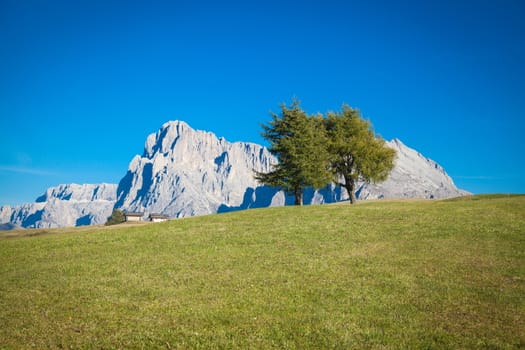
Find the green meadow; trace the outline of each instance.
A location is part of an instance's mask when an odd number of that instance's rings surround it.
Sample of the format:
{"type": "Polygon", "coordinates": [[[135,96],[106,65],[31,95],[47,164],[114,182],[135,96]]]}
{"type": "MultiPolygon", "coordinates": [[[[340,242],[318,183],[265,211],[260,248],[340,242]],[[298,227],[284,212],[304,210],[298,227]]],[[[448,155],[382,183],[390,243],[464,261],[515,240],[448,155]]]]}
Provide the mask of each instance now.
{"type": "Polygon", "coordinates": [[[475,196],[450,200],[370,201],[351,206],[347,204],[269,208],[175,220],[166,223],[49,230],[27,230],[0,233],[0,348],[149,349],[484,349],[525,349],[525,196],[475,196]]]}

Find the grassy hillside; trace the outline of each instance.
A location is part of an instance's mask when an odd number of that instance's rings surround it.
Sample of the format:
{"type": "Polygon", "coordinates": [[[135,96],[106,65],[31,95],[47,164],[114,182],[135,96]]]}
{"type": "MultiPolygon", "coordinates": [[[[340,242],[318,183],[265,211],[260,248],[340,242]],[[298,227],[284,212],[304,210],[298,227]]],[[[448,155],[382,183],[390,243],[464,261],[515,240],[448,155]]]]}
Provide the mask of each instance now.
{"type": "Polygon", "coordinates": [[[40,231],[24,231],[33,237],[0,238],[0,348],[292,348],[388,349],[429,348],[516,349],[525,347],[525,196],[506,197],[492,196],[443,201],[375,201],[351,206],[347,204],[263,209],[179,220],[159,224],[58,230],[39,235],[40,231]]]}

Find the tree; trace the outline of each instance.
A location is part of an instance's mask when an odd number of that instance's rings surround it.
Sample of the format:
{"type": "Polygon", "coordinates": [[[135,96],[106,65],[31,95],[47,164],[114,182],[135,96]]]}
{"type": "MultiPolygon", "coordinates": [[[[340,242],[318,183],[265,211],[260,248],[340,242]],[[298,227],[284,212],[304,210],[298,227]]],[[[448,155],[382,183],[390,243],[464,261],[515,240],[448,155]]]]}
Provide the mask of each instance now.
{"type": "Polygon", "coordinates": [[[330,156],[331,169],[335,175],[336,183],[346,189],[350,198],[351,205],[356,202],[355,191],[356,183],[360,180],[368,182],[381,182],[386,180],[393,167],[396,151],[386,146],[384,140],[380,137],[375,135],[370,122],[362,118],[359,111],[344,104],[341,112],[329,112],[325,121],[326,130],[328,137],[328,149],[330,156]]]}
{"type": "Polygon", "coordinates": [[[122,211],[118,209],[114,209],[110,217],[109,216],[105,225],[114,225],[119,224],[125,222],[125,217],[122,211]]]}
{"type": "Polygon", "coordinates": [[[262,135],[270,143],[269,151],[277,157],[278,162],[269,173],[262,173],[256,172],[256,179],[270,186],[278,187],[295,196],[295,205],[303,205],[303,188],[311,186],[315,188],[322,188],[331,181],[332,176],[328,169],[328,155],[326,147],[327,140],[322,115],[309,116],[301,109],[299,100],[294,100],[288,108],[285,104],[280,105],[281,111],[280,115],[271,112],[272,120],[266,125],[262,125],[263,130],[262,135]]]}

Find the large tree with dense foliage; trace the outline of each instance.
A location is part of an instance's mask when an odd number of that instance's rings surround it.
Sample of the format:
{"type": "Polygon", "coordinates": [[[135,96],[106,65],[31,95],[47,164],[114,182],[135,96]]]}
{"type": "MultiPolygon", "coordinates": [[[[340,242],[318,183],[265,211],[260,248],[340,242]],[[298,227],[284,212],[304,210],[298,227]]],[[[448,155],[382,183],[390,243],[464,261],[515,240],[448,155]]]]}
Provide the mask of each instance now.
{"type": "Polygon", "coordinates": [[[327,146],[329,151],[331,168],[335,176],[336,184],[342,186],[347,190],[351,204],[356,201],[355,193],[357,181],[380,182],[386,180],[393,167],[396,154],[394,150],[386,146],[384,140],[375,134],[369,121],[362,118],[359,111],[343,104],[342,111],[328,113],[325,123],[328,140],[327,146]]]}
{"type": "Polygon", "coordinates": [[[271,112],[272,120],[266,125],[262,124],[263,130],[262,135],[269,143],[269,151],[276,156],[279,161],[269,173],[256,173],[256,179],[263,183],[271,186],[278,187],[295,196],[295,205],[302,205],[302,191],[306,187],[322,188],[331,181],[332,175],[328,169],[329,163],[328,151],[326,147],[327,140],[322,115],[309,116],[301,109],[299,101],[295,100],[289,107],[284,104],[280,105],[281,111],[280,115],[271,112]]]}

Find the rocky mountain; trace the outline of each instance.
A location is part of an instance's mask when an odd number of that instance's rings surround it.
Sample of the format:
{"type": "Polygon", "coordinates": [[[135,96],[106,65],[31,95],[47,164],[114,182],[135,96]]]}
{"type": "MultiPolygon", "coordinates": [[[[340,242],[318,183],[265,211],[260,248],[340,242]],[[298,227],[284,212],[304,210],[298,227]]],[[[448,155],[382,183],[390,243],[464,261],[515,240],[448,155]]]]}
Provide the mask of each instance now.
{"type": "Polygon", "coordinates": [[[378,184],[360,184],[357,193],[357,198],[362,199],[395,198],[428,198],[426,199],[456,197],[469,194],[468,192],[458,189],[451,178],[439,164],[405,145],[399,139],[397,139],[387,142],[387,146],[396,150],[397,156],[394,168],[386,181],[378,184]]]}
{"type": "MultiPolygon", "coordinates": [[[[135,156],[131,162],[127,173],[118,186],[116,207],[131,211],[162,213],[171,217],[181,217],[244,209],[289,204],[293,199],[277,189],[259,185],[253,177],[253,170],[267,172],[277,160],[263,147],[256,144],[240,142],[231,143],[222,138],[217,138],[213,133],[193,130],[189,125],[180,121],[171,121],[163,125],[159,131],[148,136],[142,156],[135,156]]],[[[387,145],[397,151],[396,165],[387,181],[380,184],[359,183],[357,198],[361,199],[384,198],[443,198],[465,195],[464,191],[457,189],[452,180],[441,166],[405,145],[400,140],[392,140],[387,145]]],[[[347,191],[332,185],[318,191],[307,190],[304,197],[305,204],[328,203],[348,199],[347,191]]]]}
{"type": "Polygon", "coordinates": [[[117,184],[85,184],[81,185],[75,184],[61,185],[49,188],[43,195],[37,198],[35,203],[31,203],[13,207],[5,206],[0,207],[0,223],[10,223],[11,226],[7,225],[3,228],[15,228],[19,227],[30,228],[45,228],[75,226],[98,224],[105,223],[108,216],[110,216],[116,200],[116,194],[117,184]]]}
{"type": "Polygon", "coordinates": [[[151,212],[162,213],[171,217],[181,217],[208,214],[220,211],[222,207],[241,206],[248,190],[258,188],[252,170],[267,171],[275,160],[266,148],[255,144],[239,142],[231,143],[222,138],[217,138],[213,133],[194,130],[182,121],[166,122],[159,131],[148,136],[142,156],[135,156],[130,163],[128,171],[118,185],[116,207],[135,212],[151,212]]]}
{"type": "MultiPolygon", "coordinates": [[[[166,123],[156,132],[147,137],[142,155],[137,155],[131,160],[127,172],[118,185],[110,184],[61,185],[50,188],[33,203],[13,207],[5,206],[0,208],[0,224],[0,228],[29,227],[41,228],[100,224],[105,222],[114,207],[127,211],[143,212],[145,217],[151,213],[159,213],[175,218],[253,208],[293,204],[293,198],[275,188],[260,185],[254,178],[253,171],[268,172],[277,161],[266,148],[253,143],[237,142],[232,143],[209,132],[195,130],[182,121],[171,121],[166,123]]],[[[379,184],[359,183],[356,195],[358,199],[397,198],[446,198],[469,194],[457,188],[441,166],[395,139],[386,144],[397,151],[395,167],[387,180],[379,184]]],[[[306,204],[329,203],[348,199],[346,190],[331,185],[321,190],[306,190],[303,199],[306,204]]]]}

